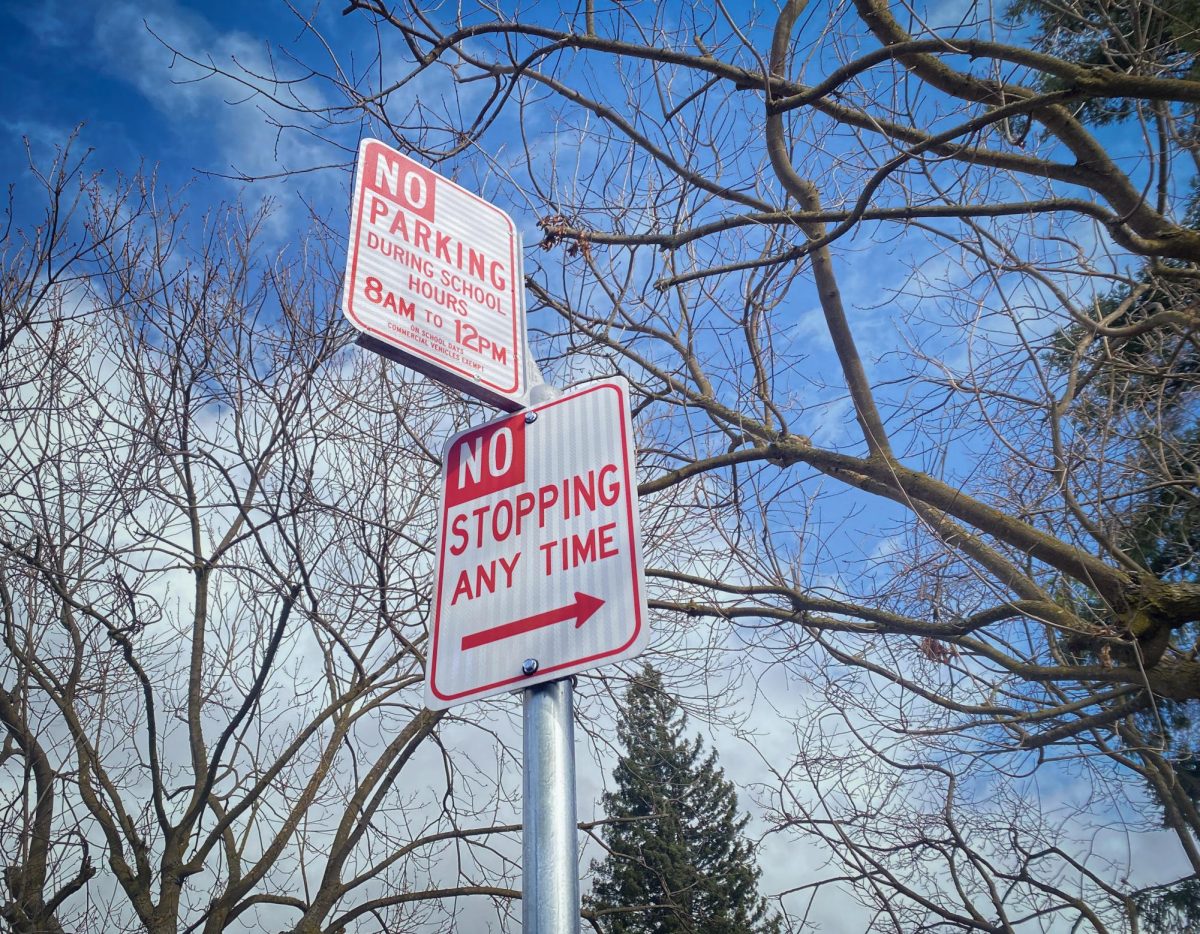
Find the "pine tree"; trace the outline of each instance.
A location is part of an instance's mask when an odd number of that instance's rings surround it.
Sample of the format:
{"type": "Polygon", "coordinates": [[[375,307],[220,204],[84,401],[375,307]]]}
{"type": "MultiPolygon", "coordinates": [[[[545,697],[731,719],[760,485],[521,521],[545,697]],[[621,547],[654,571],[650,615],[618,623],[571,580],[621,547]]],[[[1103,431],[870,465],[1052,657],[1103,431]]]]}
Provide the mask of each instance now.
{"type": "MultiPolygon", "coordinates": [[[[1075,404],[1079,431],[1123,432],[1133,442],[1125,454],[1126,468],[1146,471],[1144,489],[1113,505],[1120,527],[1113,538],[1125,552],[1161,580],[1200,581],[1200,502],[1193,482],[1162,483],[1162,477],[1195,478],[1200,470],[1200,354],[1191,334],[1184,329],[1158,328],[1116,339],[1092,340],[1097,349],[1087,359],[1075,404]]],[[[1195,0],[1163,0],[1153,4],[1111,3],[1100,0],[1014,0],[1008,14],[1034,26],[1034,46],[1089,68],[1200,81],[1200,7],[1195,0]]],[[[1200,702],[1154,697],[1153,704],[1131,718],[1141,746],[1162,750],[1173,762],[1174,790],[1200,805],[1200,702]]],[[[1132,284],[1115,289],[1098,301],[1098,309],[1109,329],[1133,326],[1164,310],[1194,310],[1200,300],[1200,285],[1181,262],[1148,263],[1132,284]]],[[[1194,876],[1132,893],[1142,929],[1153,934],[1200,929],[1200,879],[1194,876]]],[[[1076,113],[1083,122],[1097,125],[1116,125],[1142,113],[1127,99],[1089,99],[1076,113]]],[[[1062,330],[1050,362],[1065,374],[1075,351],[1093,334],[1076,324],[1062,330]]],[[[1200,108],[1190,104],[1177,109],[1171,117],[1194,152],[1200,108]]],[[[1200,230],[1200,183],[1194,178],[1183,221],[1188,227],[1200,230]]],[[[1111,609],[1093,600],[1087,609],[1102,626],[1111,609]]],[[[1060,78],[1051,75],[1042,79],[1041,90],[1052,91],[1065,86],[1060,78]]],[[[1156,784],[1149,784],[1151,795],[1163,807],[1165,823],[1168,805],[1156,784]]],[[[1085,649],[1078,654],[1083,662],[1095,662],[1096,654],[1085,649]]],[[[1180,632],[1194,639],[1198,624],[1192,623],[1180,632]]],[[[1156,117],[1166,123],[1163,109],[1156,117]]]]}
{"type": "Polygon", "coordinates": [[[749,817],[739,815],[736,792],[718,765],[715,749],[705,756],[700,738],[687,739],[687,715],[664,689],[661,675],[648,665],[627,692],[623,721],[617,730],[624,751],[613,774],[617,788],[602,799],[610,822],[605,825],[604,841],[610,855],[592,867],[597,874],[591,895],[584,900],[605,932],[619,934],[778,934],[780,924],[757,893],[759,875],[754,848],[742,835],[749,817]]]}
{"type": "MultiPolygon", "coordinates": [[[[1122,432],[1129,440],[1123,459],[1127,470],[1144,472],[1144,487],[1113,506],[1113,540],[1138,563],[1162,580],[1200,582],[1200,501],[1193,482],[1162,483],[1160,477],[1193,478],[1200,475],[1200,352],[1190,337],[1169,331],[1098,342],[1100,352],[1088,358],[1087,377],[1075,399],[1076,425],[1081,434],[1122,432]]],[[[1200,701],[1157,697],[1129,718],[1137,744],[1160,751],[1172,764],[1171,796],[1180,793],[1195,806],[1200,804],[1200,701]]],[[[1200,300],[1196,279],[1164,279],[1148,268],[1136,283],[1137,292],[1125,285],[1098,300],[1098,308],[1110,326],[1132,325],[1161,310],[1194,308],[1200,300]]],[[[1200,930],[1200,880],[1193,877],[1131,893],[1142,930],[1154,934],[1200,930]]],[[[1049,363],[1064,374],[1077,347],[1090,336],[1078,323],[1060,331],[1049,363]]],[[[1094,599],[1073,605],[1105,626],[1112,610],[1094,599]]],[[[1200,228],[1200,186],[1192,190],[1185,221],[1193,229],[1200,228]]],[[[1083,663],[1094,663],[1101,657],[1087,647],[1064,639],[1064,650],[1076,653],[1083,663]]],[[[1172,808],[1157,784],[1149,782],[1150,795],[1162,808],[1166,825],[1172,808]]],[[[1200,632],[1200,622],[1181,627],[1180,634],[1194,640],[1200,632]]]]}
{"type": "MultiPolygon", "coordinates": [[[[1124,552],[1162,581],[1200,582],[1200,503],[1194,478],[1200,475],[1200,351],[1189,333],[1172,329],[1157,329],[1117,339],[1093,340],[1074,401],[1076,430],[1080,436],[1121,434],[1128,440],[1122,458],[1124,469],[1142,474],[1141,488],[1112,502],[1111,537],[1124,552]],[[1177,482],[1163,483],[1162,477],[1178,478],[1177,482]]],[[[1125,728],[1135,750],[1141,747],[1160,751],[1171,763],[1173,779],[1167,786],[1170,798],[1181,793],[1193,807],[1200,805],[1200,701],[1156,696],[1130,717],[1125,728]]],[[[1098,299],[1097,308],[1109,327],[1128,327],[1165,310],[1192,309],[1200,305],[1200,283],[1193,277],[1162,275],[1180,266],[1167,263],[1143,269],[1134,285],[1121,286],[1098,299]]],[[[1194,876],[1132,893],[1142,929],[1151,934],[1200,929],[1200,881],[1194,876]]],[[[1056,334],[1056,345],[1048,359],[1052,369],[1067,374],[1074,354],[1093,336],[1081,324],[1072,324],[1056,334]]],[[[1112,610],[1095,598],[1079,600],[1064,591],[1076,612],[1091,616],[1099,627],[1110,623],[1112,610]]],[[[1104,661],[1084,640],[1064,639],[1061,647],[1087,665],[1104,661]]],[[[1191,229],[1200,229],[1200,183],[1194,182],[1184,219],[1191,229]]],[[[1152,780],[1147,786],[1169,826],[1174,806],[1152,780]]],[[[1179,627],[1178,638],[1196,639],[1200,634],[1200,622],[1179,627]]]]}

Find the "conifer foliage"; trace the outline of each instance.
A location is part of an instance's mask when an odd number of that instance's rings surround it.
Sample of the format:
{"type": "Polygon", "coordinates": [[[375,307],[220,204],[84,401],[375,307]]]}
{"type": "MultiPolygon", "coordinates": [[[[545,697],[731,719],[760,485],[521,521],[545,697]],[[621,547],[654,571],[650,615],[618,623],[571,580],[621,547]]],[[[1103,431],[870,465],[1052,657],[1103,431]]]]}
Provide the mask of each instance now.
{"type": "Polygon", "coordinates": [[[617,786],[602,799],[609,819],[602,836],[609,855],[591,868],[597,873],[591,894],[585,901],[603,931],[613,934],[776,934],[781,926],[756,891],[760,874],[753,845],[742,836],[748,817],[739,815],[736,792],[718,765],[715,749],[705,755],[700,737],[687,739],[687,716],[665,688],[660,673],[647,665],[628,691],[618,735],[624,751],[613,774],[617,786]]]}

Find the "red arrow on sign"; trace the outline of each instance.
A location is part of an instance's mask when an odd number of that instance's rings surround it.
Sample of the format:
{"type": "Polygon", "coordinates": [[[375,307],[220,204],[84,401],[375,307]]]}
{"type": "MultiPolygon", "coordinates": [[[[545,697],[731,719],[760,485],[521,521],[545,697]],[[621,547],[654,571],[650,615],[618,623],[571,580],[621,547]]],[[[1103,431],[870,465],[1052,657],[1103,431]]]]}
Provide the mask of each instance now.
{"type": "Polygon", "coordinates": [[[466,650],[495,642],[520,634],[556,624],[571,619],[575,619],[575,628],[579,628],[603,605],[605,601],[582,592],[574,592],[575,602],[562,607],[540,613],[465,636],[462,640],[462,649],[466,650]]]}

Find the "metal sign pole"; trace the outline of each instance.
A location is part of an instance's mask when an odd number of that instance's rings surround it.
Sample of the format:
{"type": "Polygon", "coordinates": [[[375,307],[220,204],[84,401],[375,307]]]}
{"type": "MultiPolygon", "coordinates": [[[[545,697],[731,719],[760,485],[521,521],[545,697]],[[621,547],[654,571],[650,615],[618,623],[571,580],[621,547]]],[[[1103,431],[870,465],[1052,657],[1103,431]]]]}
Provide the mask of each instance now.
{"type": "Polygon", "coordinates": [[[526,688],[523,692],[523,863],[522,929],[525,934],[575,934],[579,933],[580,905],[578,864],[572,680],[568,678],[526,688]]]}
{"type": "MultiPolygon", "coordinates": [[[[569,677],[523,689],[523,862],[522,929],[525,934],[579,934],[580,913],[573,713],[573,678],[569,677]]],[[[530,369],[533,376],[531,403],[537,404],[560,396],[559,389],[543,382],[530,353],[530,369]]],[[[537,659],[528,659],[523,670],[528,675],[537,671],[537,659]]]]}
{"type": "MultiPolygon", "coordinates": [[[[577,387],[547,421],[558,419],[560,437],[529,428],[562,392],[545,382],[528,345],[520,232],[505,212],[377,140],[364,139],[359,146],[342,309],[366,347],[505,411],[524,413],[457,433],[445,446],[431,646],[424,696],[427,708],[437,710],[520,687],[515,660],[538,651],[557,680],[523,688],[523,934],[578,934],[580,928],[572,680],[561,676],[638,655],[648,639],[635,477],[635,448],[627,382],[619,375],[577,387]],[[497,588],[506,596],[490,602],[505,607],[506,617],[481,631],[476,628],[497,588]],[[445,290],[434,281],[440,269],[465,285],[445,290]],[[543,448],[525,451],[526,435],[543,440],[543,448]],[[580,630],[604,606],[603,618],[580,630]],[[549,587],[545,577],[564,574],[549,587]]],[[[528,657],[520,667],[525,679],[536,675],[540,660],[528,657]]]]}

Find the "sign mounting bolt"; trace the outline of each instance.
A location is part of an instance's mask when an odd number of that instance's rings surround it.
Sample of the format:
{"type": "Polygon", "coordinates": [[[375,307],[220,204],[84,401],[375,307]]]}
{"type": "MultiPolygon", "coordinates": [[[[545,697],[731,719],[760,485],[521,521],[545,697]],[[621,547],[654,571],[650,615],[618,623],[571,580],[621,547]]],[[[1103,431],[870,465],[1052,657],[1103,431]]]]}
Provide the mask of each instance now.
{"type": "Polygon", "coordinates": [[[531,424],[535,422],[538,418],[537,413],[533,411],[525,412],[524,420],[526,424],[531,424]]]}
{"type": "Polygon", "coordinates": [[[539,667],[539,663],[537,659],[533,658],[527,658],[522,664],[522,673],[527,676],[531,676],[537,672],[539,667]]]}

